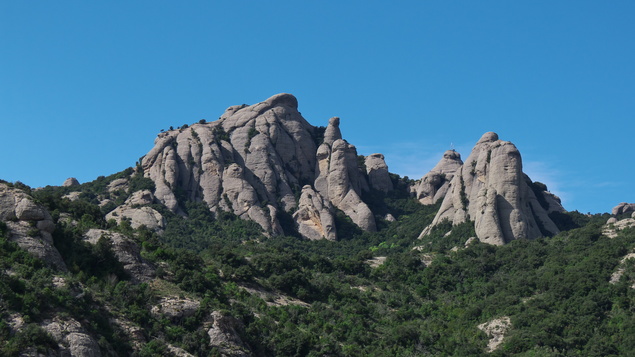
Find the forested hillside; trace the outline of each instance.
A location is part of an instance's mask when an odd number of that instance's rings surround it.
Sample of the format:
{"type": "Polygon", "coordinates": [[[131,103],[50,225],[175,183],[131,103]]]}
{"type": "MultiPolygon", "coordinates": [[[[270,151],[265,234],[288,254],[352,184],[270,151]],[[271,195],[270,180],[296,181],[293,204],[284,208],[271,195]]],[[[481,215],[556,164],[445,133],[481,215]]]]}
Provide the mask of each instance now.
{"type": "MultiPolygon", "coordinates": [[[[552,214],[561,234],[532,240],[520,239],[499,247],[477,241],[471,221],[453,226],[448,222],[435,226],[430,234],[418,240],[419,233],[432,222],[440,205],[423,205],[407,192],[408,181],[393,175],[393,192],[370,191],[362,197],[376,215],[378,232],[361,231],[343,212],[334,215],[339,241],[302,239],[290,218],[279,216],[285,235],[266,236],[255,222],[242,220],[229,212],[214,215],[203,203],[186,200],[180,202],[184,214],[176,214],[158,204],[147,205],[165,216],[165,225],[159,233],[144,226],[133,228],[128,220],[105,219],[106,214],[142,190],[154,190],[153,182],[130,170],[78,186],[32,189],[19,183],[2,183],[9,190],[21,190],[49,212],[55,226],[51,237],[67,268],[67,272],[31,255],[17,245],[10,227],[27,222],[13,217],[0,224],[0,355],[57,355],[148,356],[394,356],[447,355],[592,356],[629,355],[635,352],[634,299],[635,267],[632,260],[621,260],[635,249],[635,228],[611,231],[605,224],[610,214],[588,216],[575,212],[552,214]],[[126,189],[111,190],[113,181],[127,179],[126,189]],[[136,256],[124,258],[125,252],[138,252],[136,256]],[[112,204],[102,204],[106,195],[112,204]],[[389,213],[395,221],[384,220],[389,213]]],[[[39,237],[35,224],[28,235],[39,237]]]]}

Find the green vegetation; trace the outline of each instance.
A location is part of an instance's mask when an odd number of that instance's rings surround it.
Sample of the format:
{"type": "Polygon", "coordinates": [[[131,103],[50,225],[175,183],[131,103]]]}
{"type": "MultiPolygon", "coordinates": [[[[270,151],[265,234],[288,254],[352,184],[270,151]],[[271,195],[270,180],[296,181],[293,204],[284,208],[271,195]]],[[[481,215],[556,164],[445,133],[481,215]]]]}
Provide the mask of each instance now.
{"type": "Polygon", "coordinates": [[[16,356],[28,346],[42,353],[53,352],[58,346],[41,326],[53,316],[81,321],[88,333],[97,338],[103,356],[163,356],[171,344],[198,356],[215,356],[221,353],[209,344],[209,315],[216,310],[241,322],[235,329],[241,339],[257,356],[484,356],[488,337],[477,325],[507,315],[512,325],[500,347],[491,356],[608,356],[629,355],[635,352],[635,288],[635,263],[627,261],[622,277],[614,285],[609,282],[623,257],[635,248],[635,229],[622,230],[614,240],[600,234],[608,215],[587,216],[574,211],[551,216],[563,232],[550,238],[515,241],[500,247],[474,242],[465,247],[467,239],[475,235],[473,222],[456,226],[445,221],[420,241],[417,236],[432,220],[440,205],[422,206],[406,193],[407,180],[392,176],[396,190],[390,193],[368,192],[362,197],[376,214],[379,232],[363,232],[340,212],[336,216],[336,227],[341,238],[339,242],[303,240],[292,234],[292,224],[285,224],[289,236],[265,237],[257,225],[227,213],[213,214],[204,204],[185,200],[182,194],[180,204],[186,216],[175,215],[160,205],[153,205],[168,221],[162,236],[143,228],[133,229],[126,221],[117,226],[104,220],[104,210],[98,202],[106,197],[120,204],[135,191],[154,188],[153,184],[132,169],[76,187],[48,187],[31,193],[52,212],[57,227],[52,237],[70,272],[54,271],[9,240],[7,224],[0,223],[0,356],[16,356]],[[93,246],[82,237],[89,228],[102,228],[121,233],[141,248],[141,256],[156,268],[156,280],[135,284],[104,237],[93,246]],[[164,297],[187,298],[201,303],[191,315],[175,318],[150,312],[164,297]],[[141,329],[141,347],[135,352],[130,336],[114,319],[122,320],[141,329]],[[128,178],[128,189],[109,194],[108,184],[118,178],[128,178]],[[15,316],[21,316],[25,325],[17,333],[12,326],[15,316]],[[74,202],[61,197],[74,190],[82,192],[74,202]],[[395,223],[383,220],[387,213],[397,218],[395,223]],[[53,284],[54,277],[64,279],[64,284],[53,284]]]}

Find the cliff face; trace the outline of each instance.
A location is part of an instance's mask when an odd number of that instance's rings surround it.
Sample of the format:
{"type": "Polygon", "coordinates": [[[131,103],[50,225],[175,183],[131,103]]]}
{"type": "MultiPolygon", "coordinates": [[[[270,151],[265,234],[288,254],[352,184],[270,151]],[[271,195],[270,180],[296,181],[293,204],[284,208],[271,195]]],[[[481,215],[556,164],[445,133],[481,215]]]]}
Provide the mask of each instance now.
{"type": "MultiPolygon", "coordinates": [[[[321,139],[319,130],[308,123],[299,113],[297,99],[289,94],[280,94],[254,105],[232,106],[215,122],[197,124],[159,134],[154,147],[142,160],[144,175],[152,179],[156,185],[155,198],[174,212],[183,213],[179,203],[179,198],[205,202],[213,212],[225,211],[234,213],[241,218],[256,221],[268,234],[277,235],[283,233],[279,217],[280,213],[297,211],[302,213],[294,215],[296,226],[304,237],[336,239],[333,221],[334,208],[340,209],[364,230],[376,230],[372,212],[361,199],[361,191],[370,188],[366,173],[359,169],[356,148],[342,139],[338,118],[332,118],[321,139]]],[[[389,188],[380,178],[378,183],[383,191],[389,188]]]]}
{"type": "Polygon", "coordinates": [[[533,183],[522,171],[522,161],[519,151],[511,142],[499,140],[497,133],[489,132],[481,137],[462,166],[456,170],[440,208],[431,225],[422,232],[422,236],[428,234],[432,227],[447,219],[454,224],[473,221],[478,238],[483,242],[500,245],[515,239],[532,238],[559,233],[558,228],[548,216],[548,212],[564,210],[555,196],[532,188],[533,183]]]}

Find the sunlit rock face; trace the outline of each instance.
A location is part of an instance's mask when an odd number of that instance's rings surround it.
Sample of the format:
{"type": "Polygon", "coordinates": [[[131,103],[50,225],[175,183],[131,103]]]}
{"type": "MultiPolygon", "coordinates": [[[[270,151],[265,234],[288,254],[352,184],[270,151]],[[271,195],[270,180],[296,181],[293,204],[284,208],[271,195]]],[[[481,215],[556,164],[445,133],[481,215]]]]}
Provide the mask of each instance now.
{"type": "MultiPolygon", "coordinates": [[[[279,216],[286,213],[303,212],[293,215],[296,226],[305,237],[315,239],[319,235],[327,239],[337,239],[332,217],[338,208],[363,230],[374,231],[376,227],[373,214],[361,198],[361,192],[369,189],[369,175],[361,169],[355,147],[343,140],[339,127],[340,118],[332,118],[323,132],[308,123],[298,111],[298,100],[291,94],[278,94],[258,104],[229,107],[218,120],[210,123],[203,122],[158,134],[154,147],[142,160],[144,175],[152,179],[156,185],[155,198],[174,212],[184,214],[180,203],[184,200],[204,202],[212,212],[232,212],[241,218],[256,222],[270,235],[283,234],[279,216]],[[301,199],[306,185],[313,191],[301,199]]],[[[374,160],[371,185],[381,190],[389,189],[381,162],[374,160]]]]}
{"type": "MultiPolygon", "coordinates": [[[[558,229],[548,215],[548,211],[563,211],[558,199],[538,199],[534,190],[529,186],[533,183],[522,171],[522,161],[520,153],[511,142],[499,140],[498,135],[492,131],[483,135],[463,164],[455,173],[433,223],[422,232],[422,236],[428,234],[432,227],[447,219],[455,225],[473,220],[478,239],[486,243],[501,245],[516,239],[530,239],[558,233],[558,229]]],[[[552,197],[540,192],[538,194],[552,197]]]]}

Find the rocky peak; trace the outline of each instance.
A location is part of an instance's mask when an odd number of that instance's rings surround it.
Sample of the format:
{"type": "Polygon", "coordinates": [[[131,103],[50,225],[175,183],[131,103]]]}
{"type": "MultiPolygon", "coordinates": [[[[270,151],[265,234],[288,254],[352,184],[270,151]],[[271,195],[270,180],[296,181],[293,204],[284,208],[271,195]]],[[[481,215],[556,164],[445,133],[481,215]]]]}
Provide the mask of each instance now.
{"type": "Polygon", "coordinates": [[[623,202],[615,206],[612,210],[612,215],[615,216],[628,213],[635,212],[635,203],[629,203],[623,202]]]}
{"type": "Polygon", "coordinates": [[[80,185],[79,181],[75,178],[73,177],[69,177],[71,178],[66,179],[62,185],[63,187],[67,187],[78,186],[80,185]]]}
{"type": "Polygon", "coordinates": [[[324,134],[324,143],[331,145],[338,139],[342,139],[342,135],[340,129],[339,130],[340,118],[338,117],[332,117],[329,122],[324,134]]]}
{"type": "Polygon", "coordinates": [[[446,195],[455,173],[463,164],[460,154],[454,150],[449,150],[444,153],[442,158],[433,169],[414,185],[411,189],[417,199],[423,204],[433,204],[446,195]]]}
{"type": "Polygon", "coordinates": [[[489,132],[484,134],[475,146],[463,165],[455,172],[441,206],[431,226],[422,232],[422,236],[430,232],[431,227],[446,219],[455,224],[474,220],[477,236],[483,242],[500,245],[515,239],[534,238],[558,233],[558,229],[548,215],[549,210],[562,210],[556,200],[537,199],[536,194],[543,195],[539,191],[532,188],[533,183],[522,171],[522,160],[518,149],[510,142],[500,140],[495,132],[489,132]],[[556,207],[545,207],[539,202],[544,202],[548,205],[552,204],[556,207]]]}
{"type": "MultiPolygon", "coordinates": [[[[331,118],[325,131],[323,143],[317,148],[317,130],[305,120],[297,110],[297,99],[290,94],[278,94],[258,104],[229,107],[218,121],[195,124],[159,134],[154,147],[142,160],[144,175],[155,181],[155,198],[174,212],[184,214],[178,201],[189,200],[205,202],[212,212],[227,211],[256,222],[268,233],[274,235],[283,233],[278,217],[281,211],[291,212],[299,208],[297,198],[302,195],[304,185],[309,185],[320,198],[305,209],[321,211],[327,224],[326,211],[341,210],[364,230],[375,230],[374,215],[361,199],[361,191],[369,189],[367,174],[360,170],[356,149],[341,138],[338,117],[331,118]],[[322,199],[322,209],[317,207],[322,199]]],[[[306,224],[306,215],[298,215],[297,227],[306,224]]],[[[379,162],[371,176],[382,177],[379,162]]],[[[323,236],[333,240],[333,232],[323,236]]]]}

